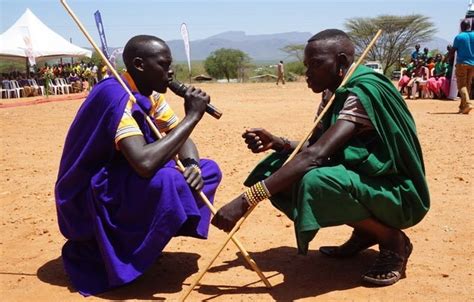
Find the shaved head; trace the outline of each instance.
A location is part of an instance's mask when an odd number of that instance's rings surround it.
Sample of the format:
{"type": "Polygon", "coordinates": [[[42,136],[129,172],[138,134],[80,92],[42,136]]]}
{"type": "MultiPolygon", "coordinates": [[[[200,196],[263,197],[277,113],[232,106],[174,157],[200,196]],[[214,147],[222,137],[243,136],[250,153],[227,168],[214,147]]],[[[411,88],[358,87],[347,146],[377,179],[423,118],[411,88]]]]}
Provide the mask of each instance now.
{"type": "Polygon", "coordinates": [[[316,93],[319,93],[326,89],[333,91],[339,86],[346,72],[354,61],[354,55],[355,51],[354,46],[348,35],[343,31],[336,29],[328,29],[320,32],[309,39],[304,52],[304,63],[307,68],[306,74],[308,86],[316,93]]]}
{"type": "Polygon", "coordinates": [[[128,72],[134,81],[138,89],[142,95],[149,96],[154,91],[161,93],[165,93],[168,85],[169,79],[168,75],[170,66],[172,62],[171,52],[167,44],[161,39],[157,37],[148,35],[139,35],[130,39],[125,46],[123,54],[123,59],[128,72]]]}
{"type": "Polygon", "coordinates": [[[338,53],[342,52],[349,56],[349,57],[353,57],[355,52],[353,43],[348,35],[344,32],[340,30],[336,29],[327,29],[318,33],[313,36],[308,40],[308,44],[315,42],[320,42],[325,45],[329,52],[330,51],[338,53]]]}
{"type": "Polygon", "coordinates": [[[130,39],[125,46],[122,57],[127,70],[132,70],[133,64],[133,59],[137,57],[146,58],[155,54],[157,49],[166,49],[169,53],[169,48],[165,42],[161,39],[157,37],[148,35],[139,35],[130,39]]]}

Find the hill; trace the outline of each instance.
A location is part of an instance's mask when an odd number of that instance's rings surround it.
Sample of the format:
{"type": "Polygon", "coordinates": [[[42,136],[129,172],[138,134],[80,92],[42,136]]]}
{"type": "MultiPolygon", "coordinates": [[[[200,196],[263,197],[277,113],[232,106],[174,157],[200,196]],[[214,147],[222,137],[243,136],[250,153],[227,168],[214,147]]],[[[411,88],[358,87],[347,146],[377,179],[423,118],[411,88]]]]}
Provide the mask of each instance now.
{"type": "MultiPolygon", "coordinates": [[[[230,48],[239,49],[247,53],[254,61],[285,60],[288,55],[280,50],[280,49],[289,44],[303,44],[313,35],[308,32],[292,32],[261,35],[248,35],[242,31],[229,31],[212,36],[205,39],[191,41],[191,56],[192,60],[203,60],[207,58],[210,53],[220,48],[230,48]]],[[[186,61],[183,40],[171,40],[167,42],[171,49],[175,61],[186,61]]]]}
{"type": "MultiPolygon", "coordinates": [[[[251,57],[253,61],[269,63],[281,60],[293,60],[293,58],[289,58],[287,54],[279,50],[288,44],[304,44],[314,34],[307,32],[292,32],[271,34],[259,35],[248,35],[242,31],[228,31],[203,39],[190,41],[191,47],[191,59],[194,61],[201,61],[206,59],[210,53],[220,48],[230,48],[239,49],[245,52],[251,57]]],[[[170,47],[175,62],[186,62],[183,40],[170,40],[166,42],[170,47]]],[[[444,53],[446,46],[451,43],[444,39],[435,36],[430,42],[421,44],[422,48],[427,47],[431,50],[437,49],[444,53]]],[[[114,48],[108,49],[111,53],[114,48]]],[[[121,57],[118,61],[121,62],[121,57]]]]}

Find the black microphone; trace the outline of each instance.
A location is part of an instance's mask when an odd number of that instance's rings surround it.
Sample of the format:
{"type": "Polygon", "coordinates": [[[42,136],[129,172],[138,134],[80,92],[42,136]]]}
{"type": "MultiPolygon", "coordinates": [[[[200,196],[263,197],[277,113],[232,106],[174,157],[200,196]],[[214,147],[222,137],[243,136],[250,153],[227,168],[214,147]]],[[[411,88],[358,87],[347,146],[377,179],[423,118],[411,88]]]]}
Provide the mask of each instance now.
{"type": "MultiPolygon", "coordinates": [[[[170,80],[168,84],[168,86],[172,92],[173,92],[177,95],[184,98],[186,92],[188,88],[186,85],[173,78],[170,78],[170,80]]],[[[205,111],[212,116],[217,119],[220,119],[222,115],[222,112],[212,105],[208,103],[206,106],[206,110],[205,111]]]]}

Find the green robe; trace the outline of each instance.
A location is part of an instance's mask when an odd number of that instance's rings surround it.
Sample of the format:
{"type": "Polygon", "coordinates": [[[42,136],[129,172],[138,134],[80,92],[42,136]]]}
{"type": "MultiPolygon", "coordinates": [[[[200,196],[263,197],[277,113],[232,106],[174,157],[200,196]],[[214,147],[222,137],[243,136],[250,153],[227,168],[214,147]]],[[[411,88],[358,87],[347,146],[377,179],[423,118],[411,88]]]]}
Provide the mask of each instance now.
{"type": "MultiPolygon", "coordinates": [[[[297,241],[300,253],[306,253],[310,242],[321,227],[339,225],[374,217],[385,224],[400,229],[410,227],[420,222],[427,212],[430,204],[421,149],[417,136],[414,121],[401,95],[387,78],[364,66],[360,66],[345,85],[337,89],[334,102],[321,122],[325,130],[335,123],[349,93],[357,95],[375,129],[375,137],[369,139],[356,136],[351,139],[343,150],[333,156],[330,166],[315,168],[305,174],[300,181],[294,183],[291,190],[278,193],[271,198],[272,203],[294,221],[297,241]]],[[[244,184],[249,186],[269,176],[281,167],[288,155],[273,153],[262,161],[251,173],[244,184]]]]}

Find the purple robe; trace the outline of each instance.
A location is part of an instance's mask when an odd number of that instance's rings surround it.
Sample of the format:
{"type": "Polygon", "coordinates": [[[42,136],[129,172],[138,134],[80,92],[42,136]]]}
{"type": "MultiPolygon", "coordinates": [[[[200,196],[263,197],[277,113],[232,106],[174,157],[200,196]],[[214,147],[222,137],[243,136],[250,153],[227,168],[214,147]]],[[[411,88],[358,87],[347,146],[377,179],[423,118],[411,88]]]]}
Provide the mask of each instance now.
{"type": "MultiPolygon", "coordinates": [[[[61,160],[55,192],[58,221],[61,232],[68,240],[61,251],[65,269],[74,287],[84,296],[97,294],[132,281],[141,275],[154,262],[171,238],[175,236],[190,236],[198,238],[207,238],[210,218],[210,211],[195,192],[190,189],[181,173],[175,167],[175,161],[170,161],[151,178],[147,179],[140,177],[116,148],[114,140],[116,131],[129,98],[116,79],[108,78],[96,85],[82,105],[68,132],[61,160]]],[[[221,173],[216,163],[210,160],[202,159],[200,163],[204,182],[203,191],[212,202],[221,177],[221,173]]],[[[137,104],[133,104],[132,113],[144,135],[145,140],[150,143],[156,140],[143,115],[151,108],[149,98],[136,93],[137,104]]]]}

